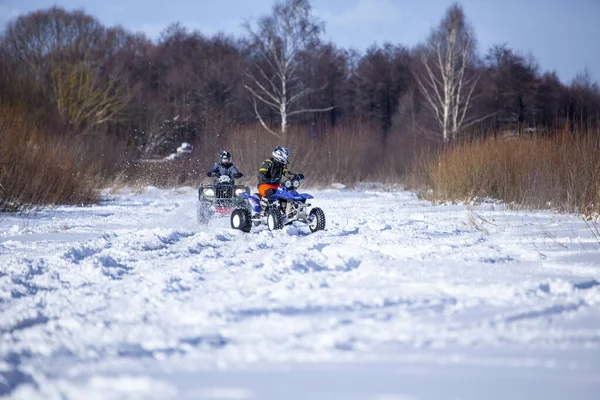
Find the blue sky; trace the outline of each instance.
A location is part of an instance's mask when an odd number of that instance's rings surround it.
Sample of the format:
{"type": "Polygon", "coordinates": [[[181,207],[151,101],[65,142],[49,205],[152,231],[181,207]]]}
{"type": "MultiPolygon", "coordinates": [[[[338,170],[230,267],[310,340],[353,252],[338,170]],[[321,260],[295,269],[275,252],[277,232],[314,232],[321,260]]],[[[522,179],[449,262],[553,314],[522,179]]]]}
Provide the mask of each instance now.
{"type": "MultiPolygon", "coordinates": [[[[485,52],[492,44],[505,43],[524,54],[533,53],[543,70],[555,70],[563,82],[568,82],[586,66],[596,80],[600,80],[600,0],[459,0],[478,36],[480,50],[485,52]]],[[[240,24],[245,18],[254,18],[269,12],[273,0],[170,0],[166,1],[124,0],[0,0],[0,27],[21,13],[57,5],[69,9],[82,8],[108,26],[119,24],[132,31],[142,31],[154,39],[168,24],[178,21],[189,28],[209,35],[222,31],[235,35],[243,34],[240,24]]],[[[324,37],[343,47],[351,47],[363,52],[370,44],[388,42],[413,45],[424,39],[435,24],[442,18],[445,8],[455,0],[311,0],[315,14],[326,22],[326,32],[324,37]]]]}

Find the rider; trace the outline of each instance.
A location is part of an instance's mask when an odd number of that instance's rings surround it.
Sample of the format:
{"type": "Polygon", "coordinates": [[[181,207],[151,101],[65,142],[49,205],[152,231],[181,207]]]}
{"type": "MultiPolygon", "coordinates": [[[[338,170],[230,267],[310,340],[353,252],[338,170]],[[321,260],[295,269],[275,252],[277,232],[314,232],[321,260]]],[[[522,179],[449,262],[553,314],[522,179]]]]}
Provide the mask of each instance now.
{"type": "Polygon", "coordinates": [[[233,183],[233,179],[237,179],[242,177],[243,175],[232,162],[232,158],[231,153],[227,151],[224,151],[219,154],[220,162],[215,163],[211,170],[207,174],[208,177],[216,177],[215,184],[222,184],[233,183]]]}
{"type": "Polygon", "coordinates": [[[288,169],[288,157],[292,155],[292,152],[288,149],[282,146],[277,146],[272,153],[272,157],[264,161],[258,173],[258,191],[261,196],[267,197],[275,193],[276,189],[280,186],[280,181],[282,177],[299,176],[302,180],[303,176],[302,174],[292,174],[288,169]]]}

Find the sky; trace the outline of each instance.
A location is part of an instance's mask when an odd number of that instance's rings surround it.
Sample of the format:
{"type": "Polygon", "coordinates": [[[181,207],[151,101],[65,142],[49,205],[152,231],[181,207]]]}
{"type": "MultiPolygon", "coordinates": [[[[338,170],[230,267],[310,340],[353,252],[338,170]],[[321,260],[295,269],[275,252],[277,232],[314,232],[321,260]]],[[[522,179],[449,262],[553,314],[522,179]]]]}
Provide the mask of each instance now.
{"type": "MultiPolygon", "coordinates": [[[[371,45],[387,42],[412,46],[424,40],[430,31],[441,19],[447,7],[455,1],[462,5],[469,21],[475,29],[478,39],[480,53],[485,53],[490,46],[503,43],[525,55],[532,54],[538,62],[542,70],[555,71],[563,82],[568,83],[586,67],[595,79],[600,80],[600,0],[368,0],[312,0],[313,13],[325,22],[326,31],[323,38],[343,47],[364,51],[371,45]]],[[[270,12],[274,0],[173,0],[163,1],[141,0],[0,0],[0,30],[4,28],[9,21],[24,13],[57,5],[69,10],[82,9],[99,19],[106,26],[121,25],[134,32],[142,31],[155,40],[170,23],[179,22],[191,30],[197,30],[207,35],[223,32],[237,36],[245,34],[240,24],[247,19],[254,19],[270,12]]]]}

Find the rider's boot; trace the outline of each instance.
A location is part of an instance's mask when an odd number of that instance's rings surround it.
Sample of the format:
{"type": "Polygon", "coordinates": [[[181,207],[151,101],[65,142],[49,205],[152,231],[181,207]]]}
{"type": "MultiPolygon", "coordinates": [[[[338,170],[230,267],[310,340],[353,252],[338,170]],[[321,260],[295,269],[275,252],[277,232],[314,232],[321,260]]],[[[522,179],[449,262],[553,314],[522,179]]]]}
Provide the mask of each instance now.
{"type": "Polygon", "coordinates": [[[268,206],[268,202],[266,197],[264,197],[260,196],[260,209],[261,215],[265,215],[268,206]]]}

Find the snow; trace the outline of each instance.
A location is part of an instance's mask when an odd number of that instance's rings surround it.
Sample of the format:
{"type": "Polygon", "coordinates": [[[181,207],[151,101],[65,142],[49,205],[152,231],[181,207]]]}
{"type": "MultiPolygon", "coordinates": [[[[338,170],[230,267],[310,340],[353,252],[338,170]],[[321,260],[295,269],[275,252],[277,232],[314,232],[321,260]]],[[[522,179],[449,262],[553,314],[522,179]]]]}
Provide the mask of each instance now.
{"type": "Polygon", "coordinates": [[[274,233],[256,226],[249,235],[230,229],[228,218],[217,218],[204,228],[195,224],[196,189],[125,191],[94,207],[61,207],[26,216],[0,215],[0,393],[15,399],[155,399],[506,399],[596,399],[600,390],[600,244],[581,218],[545,211],[533,212],[515,211],[497,203],[434,206],[405,191],[382,191],[380,187],[364,186],[359,192],[341,188],[309,192],[316,197],[310,202],[326,211],[327,230],[313,234],[301,223],[274,233]]]}

